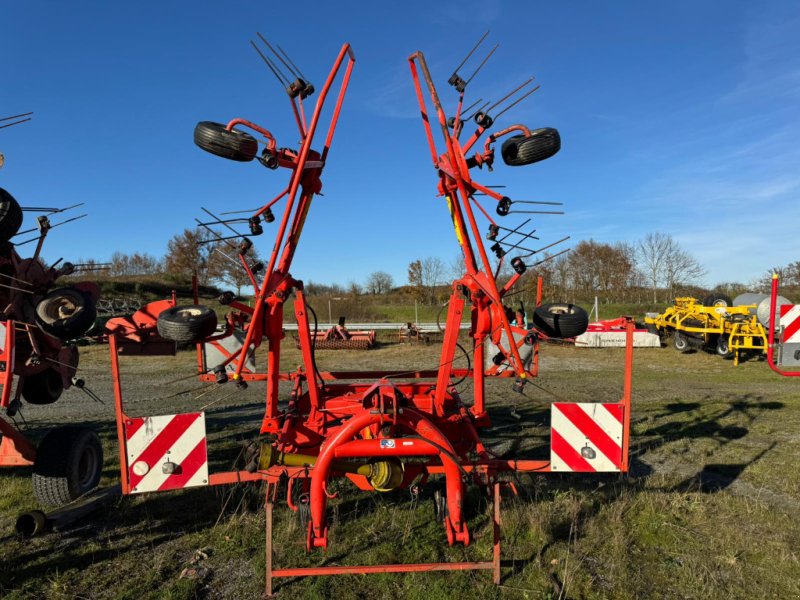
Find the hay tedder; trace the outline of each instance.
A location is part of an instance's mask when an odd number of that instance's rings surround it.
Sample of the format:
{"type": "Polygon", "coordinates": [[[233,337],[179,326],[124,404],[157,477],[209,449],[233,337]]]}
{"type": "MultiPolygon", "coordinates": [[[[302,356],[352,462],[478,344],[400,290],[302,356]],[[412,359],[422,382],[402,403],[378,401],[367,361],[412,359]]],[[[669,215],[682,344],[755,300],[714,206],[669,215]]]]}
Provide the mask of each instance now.
{"type": "MultiPolygon", "coordinates": [[[[287,92],[301,141],[297,148],[280,147],[270,130],[240,117],[226,123],[200,122],[195,129],[195,143],[210,153],[243,163],[256,159],[264,168],[288,170],[289,184],[247,219],[250,234],[237,234],[237,257],[255,290],[252,308],[230,297],[224,332],[216,334],[214,313],[200,306],[175,306],[170,302],[145,307],[131,318],[140,326],[109,332],[123,494],[252,481],[266,482],[267,544],[267,593],[275,577],[447,570],[489,569],[500,583],[500,488],[513,488],[507,478],[514,473],[627,472],[630,415],[633,323],[629,323],[623,398],[594,403],[553,402],[550,452],[536,460],[497,456],[486,447],[481,434],[491,427],[485,383],[488,377],[507,378],[511,396],[539,373],[538,331],[515,325],[502,301],[535,262],[526,259],[545,249],[525,249],[533,235],[522,232],[522,226],[501,226],[502,219],[516,212],[532,214],[533,200],[513,200],[472,179],[472,169],[493,166],[496,142],[503,139],[501,154],[506,165],[523,166],[551,157],[561,148],[558,132],[553,128],[531,129],[519,124],[492,130],[494,121],[538,86],[511,100],[530,80],[494,104],[488,102],[463,109],[465,90],[472,78],[462,78],[459,71],[481,43],[472,50],[449,80],[457,99],[454,112],[446,114],[422,53],[414,53],[408,60],[443,210],[448,210],[465,263],[465,274],[453,282],[439,363],[427,370],[319,371],[303,283],[288,272],[314,197],[321,192],[323,172],[356,58],[348,43],[341,48],[308,120],[303,104],[316,91],[279,46],[277,52],[262,38],[272,53],[272,59],[254,45],[287,92]],[[469,545],[473,537],[465,516],[466,485],[477,485],[491,491],[494,502],[492,559],[487,561],[296,568],[273,568],[271,538],[273,505],[285,481],[288,507],[296,511],[304,504],[310,515],[305,540],[308,551],[328,547],[333,534],[326,514],[331,480],[345,477],[361,490],[383,492],[444,481],[438,516],[449,544],[469,545]],[[266,382],[266,403],[259,439],[250,444],[243,469],[209,473],[204,412],[134,417],[125,412],[119,355],[173,353],[160,339],[199,342],[198,378],[243,387],[254,382],[266,382]],[[280,370],[284,304],[292,294],[303,366],[285,373],[280,370]],[[275,221],[273,211],[284,198],[272,252],[263,275],[259,277],[247,257],[252,235],[263,233],[262,223],[275,221]],[[489,249],[502,264],[511,249],[520,253],[509,261],[515,272],[506,285],[499,285],[479,228],[488,229],[489,249]],[[468,347],[463,351],[472,361],[468,368],[454,368],[463,311],[471,315],[468,347]],[[323,108],[336,80],[340,82],[326,133],[318,137],[323,108]],[[461,378],[472,378],[473,397],[461,397],[455,385],[461,378]],[[267,347],[266,369],[256,367],[252,352],[264,343],[267,347]],[[227,344],[212,363],[201,357],[210,344],[227,344]],[[287,399],[278,396],[281,381],[292,387],[287,399]],[[481,204],[487,200],[495,206],[492,212],[481,204]],[[464,132],[474,122],[474,132],[464,132]]],[[[536,303],[550,335],[575,336],[585,329],[587,313],[571,305],[541,305],[541,279],[536,303]]],[[[229,229],[232,221],[217,220],[229,229]]]]}
{"type": "Polygon", "coordinates": [[[33,492],[38,501],[45,506],[57,506],[68,503],[94,489],[99,482],[103,464],[103,456],[99,438],[93,430],[82,426],[66,425],[50,429],[37,445],[25,432],[24,412],[31,406],[52,404],[60,399],[65,389],[74,386],[97,398],[76,375],[80,353],[74,342],[94,326],[99,290],[95,284],[86,282],[57,288],[56,280],[86,267],[59,260],[48,266],[39,256],[50,229],[82,217],[73,217],[54,225],[48,217],[72,208],[22,207],[10,193],[0,187],[0,363],[0,467],[18,467],[33,466],[33,492]],[[20,231],[25,211],[40,213],[35,227],[20,231]],[[34,241],[37,245],[32,256],[24,258],[17,252],[20,247],[34,241]],[[32,238],[20,240],[17,236],[26,237],[35,232],[32,238]]]}

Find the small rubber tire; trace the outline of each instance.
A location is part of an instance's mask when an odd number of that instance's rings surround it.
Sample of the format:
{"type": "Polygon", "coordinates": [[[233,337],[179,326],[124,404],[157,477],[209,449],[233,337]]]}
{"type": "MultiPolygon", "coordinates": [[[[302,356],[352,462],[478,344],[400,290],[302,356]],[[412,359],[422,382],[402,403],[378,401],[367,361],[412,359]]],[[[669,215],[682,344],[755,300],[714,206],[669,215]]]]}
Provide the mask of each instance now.
{"type": "Polygon", "coordinates": [[[721,334],[717,340],[716,347],[716,354],[725,359],[732,358],[734,353],[730,348],[730,342],[729,337],[721,334]]]}
{"type": "Polygon", "coordinates": [[[558,338],[571,338],[582,334],[587,330],[589,321],[587,312],[581,307],[566,303],[552,303],[540,306],[535,309],[532,320],[537,329],[549,337],[558,338]]]}
{"type": "Polygon", "coordinates": [[[214,333],[217,323],[216,313],[210,308],[199,305],[186,305],[169,308],[158,315],[157,329],[160,336],[165,339],[181,343],[195,343],[209,337],[214,333]]]}
{"type": "Polygon", "coordinates": [[[208,152],[221,157],[240,162],[250,162],[256,157],[258,149],[258,142],[253,136],[245,132],[236,130],[228,130],[224,124],[207,121],[202,121],[197,124],[194,131],[194,141],[197,146],[208,152]]]}
{"type": "Polygon", "coordinates": [[[685,335],[678,331],[675,331],[673,338],[673,344],[674,348],[680,352],[686,352],[690,347],[689,341],[685,335]]]}
{"type": "Polygon", "coordinates": [[[38,446],[34,463],[32,479],[34,495],[40,504],[47,506],[60,506],[73,501],[94,489],[99,482],[103,467],[103,452],[100,440],[94,431],[85,427],[75,426],[61,426],[49,431],[38,446]]]}
{"type": "Polygon", "coordinates": [[[51,291],[36,305],[35,319],[40,328],[47,333],[64,341],[80,338],[94,325],[97,315],[96,303],[89,296],[77,288],[65,287],[51,291]]]}
{"type": "Polygon", "coordinates": [[[19,230],[23,220],[23,213],[21,207],[13,196],[4,189],[0,187],[0,243],[8,242],[19,230]]]}
{"type": "Polygon", "coordinates": [[[65,389],[61,375],[53,368],[50,368],[32,375],[25,376],[21,392],[22,396],[29,404],[38,405],[47,405],[56,402],[60,397],[65,389]]]}
{"type": "Polygon", "coordinates": [[[728,307],[733,306],[733,301],[729,296],[722,294],[710,294],[704,298],[702,302],[703,306],[710,307],[728,307]]]}
{"type": "Polygon", "coordinates": [[[515,135],[505,140],[501,148],[501,156],[506,165],[513,166],[524,166],[545,160],[556,154],[561,149],[561,141],[559,132],[554,128],[542,128],[531,131],[531,136],[515,135]]]}

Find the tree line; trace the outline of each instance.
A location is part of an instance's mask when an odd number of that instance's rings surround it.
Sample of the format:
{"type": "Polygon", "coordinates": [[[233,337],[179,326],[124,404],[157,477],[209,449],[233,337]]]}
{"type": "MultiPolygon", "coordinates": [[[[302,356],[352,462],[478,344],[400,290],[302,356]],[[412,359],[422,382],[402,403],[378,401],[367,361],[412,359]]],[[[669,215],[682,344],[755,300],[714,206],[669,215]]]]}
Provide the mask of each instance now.
{"type": "MultiPolygon", "coordinates": [[[[533,276],[526,275],[528,291],[535,289],[537,275],[543,278],[545,297],[565,301],[592,301],[596,295],[603,303],[648,303],[669,302],[678,295],[699,295],[698,283],[706,272],[701,264],[669,234],[652,231],[636,242],[603,243],[591,239],[578,242],[568,253],[557,255],[542,254],[529,259],[536,265],[529,269],[533,276]]],[[[110,277],[160,275],[187,282],[196,271],[200,285],[219,283],[234,287],[238,295],[249,285],[249,279],[238,259],[235,245],[218,240],[208,231],[199,228],[185,230],[169,240],[165,255],[159,258],[146,253],[114,253],[105,272],[110,277]]],[[[371,272],[362,283],[353,279],[346,284],[326,284],[309,281],[304,285],[308,294],[353,297],[365,295],[379,296],[391,293],[401,293],[423,303],[433,304],[449,298],[451,281],[464,275],[464,259],[460,255],[448,264],[438,257],[419,257],[408,264],[405,282],[396,282],[392,275],[382,270],[371,272]]],[[[732,295],[755,288],[766,292],[773,271],[781,275],[782,289],[800,288],[800,260],[771,270],[753,283],[727,282],[718,284],[715,289],[732,295]]],[[[514,274],[507,260],[494,260],[493,267],[503,283],[514,274]]],[[[248,254],[248,263],[257,270],[260,260],[253,247],[248,254]]],[[[92,259],[78,261],[91,265],[99,263],[92,259]]]]}

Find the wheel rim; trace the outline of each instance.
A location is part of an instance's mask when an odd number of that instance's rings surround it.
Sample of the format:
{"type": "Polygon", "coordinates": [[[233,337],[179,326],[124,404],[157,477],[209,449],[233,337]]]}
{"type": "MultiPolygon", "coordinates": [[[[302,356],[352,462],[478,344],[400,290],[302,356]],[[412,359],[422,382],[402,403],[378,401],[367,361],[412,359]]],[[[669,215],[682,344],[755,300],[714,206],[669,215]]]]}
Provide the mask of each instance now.
{"type": "Polygon", "coordinates": [[[96,449],[92,447],[86,447],[80,457],[78,465],[78,482],[81,489],[85,489],[91,485],[97,471],[99,458],[96,449]]]}
{"type": "Polygon", "coordinates": [[[176,314],[179,318],[187,320],[193,318],[197,317],[201,315],[203,311],[198,308],[190,307],[192,308],[184,308],[177,311],[176,314]]]}
{"type": "Polygon", "coordinates": [[[45,305],[42,316],[50,322],[54,322],[68,319],[76,315],[82,309],[79,305],[66,295],[53,300],[45,305]]]}

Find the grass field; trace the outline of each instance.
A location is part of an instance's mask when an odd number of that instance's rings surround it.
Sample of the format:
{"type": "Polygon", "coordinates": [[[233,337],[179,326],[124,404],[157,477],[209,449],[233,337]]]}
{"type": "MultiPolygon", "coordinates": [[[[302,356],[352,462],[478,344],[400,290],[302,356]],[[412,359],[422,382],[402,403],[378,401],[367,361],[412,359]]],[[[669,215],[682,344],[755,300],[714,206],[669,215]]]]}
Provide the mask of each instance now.
{"type": "MultiPolygon", "coordinates": [[[[800,526],[796,515],[800,499],[800,476],[793,466],[800,452],[800,382],[772,374],[762,360],[748,360],[738,367],[705,352],[681,355],[667,348],[636,350],[633,403],[632,473],[628,476],[525,476],[518,481],[519,497],[503,499],[503,585],[494,587],[487,572],[333,577],[279,581],[278,597],[291,598],[724,598],[800,598],[800,526]]],[[[263,491],[254,485],[125,498],[87,523],[25,542],[11,535],[17,513],[33,507],[28,469],[0,471],[0,538],[0,597],[14,598],[259,598],[263,589],[264,537],[263,491]],[[188,567],[194,576],[180,578],[188,567]]],[[[468,516],[475,543],[467,548],[449,548],[427,497],[412,499],[407,491],[369,495],[355,491],[346,483],[335,483],[341,497],[330,503],[331,545],[326,554],[305,555],[301,522],[283,505],[276,510],[276,565],[358,564],[388,561],[485,560],[491,553],[490,503],[476,490],[471,491],[468,516]]],[[[616,401],[621,396],[623,350],[544,346],[541,375],[523,399],[511,393],[509,381],[490,381],[491,445],[507,454],[541,458],[547,454],[549,405],[554,395],[578,401],[616,401]],[[510,415],[514,400],[519,420],[510,415]]],[[[242,393],[229,386],[210,388],[190,379],[173,380],[191,374],[193,354],[185,351],[174,358],[131,358],[123,362],[123,379],[131,414],[159,414],[204,408],[208,413],[212,468],[230,468],[244,440],[254,439],[263,405],[263,387],[254,385],[242,393]]],[[[88,385],[107,402],[102,406],[74,390],[50,407],[31,407],[24,412],[32,437],[41,436],[47,427],[64,422],[87,422],[99,427],[106,452],[104,484],[114,483],[117,467],[110,380],[104,346],[82,349],[82,371],[88,385]]],[[[319,352],[320,368],[429,367],[437,363],[437,348],[396,345],[387,341],[369,352],[319,352]]],[[[283,367],[294,369],[301,359],[292,347],[283,356],[283,367]]]]}

